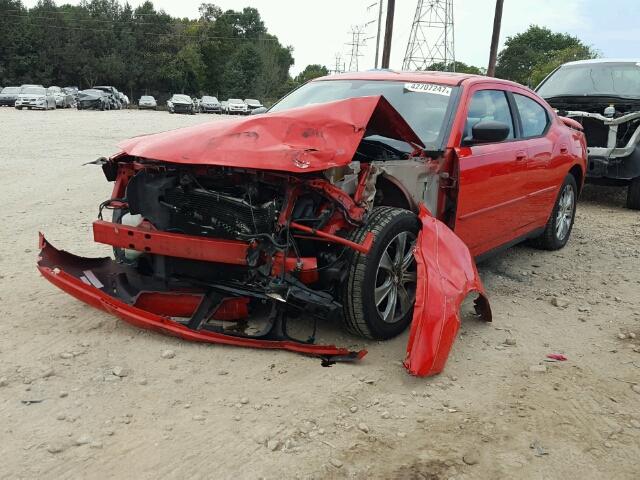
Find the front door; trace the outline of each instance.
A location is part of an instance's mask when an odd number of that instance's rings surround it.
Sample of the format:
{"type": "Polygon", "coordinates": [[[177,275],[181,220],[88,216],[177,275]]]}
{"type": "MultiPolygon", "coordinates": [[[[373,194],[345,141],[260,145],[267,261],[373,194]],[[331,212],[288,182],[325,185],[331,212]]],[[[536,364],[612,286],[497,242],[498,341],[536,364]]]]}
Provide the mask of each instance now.
{"type": "Polygon", "coordinates": [[[471,99],[467,104],[465,131],[461,139],[471,138],[472,127],[481,120],[492,120],[504,123],[511,129],[508,136],[503,142],[478,144],[456,148],[459,167],[458,193],[456,219],[454,230],[464,240],[474,257],[514,239],[526,228],[529,215],[526,211],[526,194],[522,193],[526,182],[528,153],[526,142],[517,139],[513,112],[505,91],[498,89],[484,89],[471,92],[471,99]]]}

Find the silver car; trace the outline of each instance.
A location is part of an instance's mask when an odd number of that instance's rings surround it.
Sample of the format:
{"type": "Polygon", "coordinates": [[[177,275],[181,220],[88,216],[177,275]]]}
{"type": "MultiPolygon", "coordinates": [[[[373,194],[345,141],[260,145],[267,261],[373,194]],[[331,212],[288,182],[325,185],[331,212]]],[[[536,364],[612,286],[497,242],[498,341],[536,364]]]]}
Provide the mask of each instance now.
{"type": "Polygon", "coordinates": [[[144,95],[142,96],[141,96],[138,102],[138,107],[140,110],[145,109],[151,109],[156,110],[157,108],[157,103],[156,99],[152,96],[148,95],[144,95]]]}
{"type": "Polygon", "coordinates": [[[24,108],[31,109],[38,109],[47,110],[56,108],[56,100],[54,95],[42,86],[28,86],[23,88],[22,89],[15,103],[15,108],[19,110],[24,108]]]}
{"type": "Polygon", "coordinates": [[[50,86],[47,90],[54,96],[56,103],[56,108],[70,108],[75,106],[75,100],[73,95],[67,93],[61,88],[57,86],[50,86]]]}

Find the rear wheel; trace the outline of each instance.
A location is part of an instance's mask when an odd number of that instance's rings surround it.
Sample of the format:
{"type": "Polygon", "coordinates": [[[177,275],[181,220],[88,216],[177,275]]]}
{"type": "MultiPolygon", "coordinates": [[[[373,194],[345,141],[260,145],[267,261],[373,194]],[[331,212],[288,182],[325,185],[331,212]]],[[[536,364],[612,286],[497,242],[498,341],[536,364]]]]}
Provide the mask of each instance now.
{"type": "Polygon", "coordinates": [[[540,248],[548,250],[557,250],[563,248],[566,244],[569,238],[574,223],[577,198],[577,186],[576,181],[573,175],[569,174],[565,179],[561,188],[552,212],[542,235],[534,240],[533,244],[540,248]]]}
{"type": "Polygon", "coordinates": [[[640,177],[635,177],[637,178],[632,179],[628,187],[626,204],[627,208],[635,210],[640,210],[640,177]]]}
{"type": "Polygon", "coordinates": [[[343,298],[344,318],[347,330],[354,334],[373,339],[386,339],[391,338],[403,332],[412,321],[417,281],[417,268],[413,252],[420,225],[417,216],[410,211],[389,207],[375,207],[367,224],[356,231],[353,240],[361,243],[369,232],[374,233],[374,242],[368,254],[353,253],[350,264],[347,282],[343,289],[343,298]]]}

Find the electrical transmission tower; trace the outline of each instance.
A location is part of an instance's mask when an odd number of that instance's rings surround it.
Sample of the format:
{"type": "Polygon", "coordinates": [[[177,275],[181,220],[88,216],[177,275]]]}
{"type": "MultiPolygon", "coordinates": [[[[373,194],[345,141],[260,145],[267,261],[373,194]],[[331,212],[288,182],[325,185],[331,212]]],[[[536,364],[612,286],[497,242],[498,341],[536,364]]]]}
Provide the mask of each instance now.
{"type": "Polygon", "coordinates": [[[403,64],[403,70],[427,70],[432,64],[439,63],[443,64],[445,70],[455,70],[455,64],[453,4],[453,0],[418,0],[415,14],[403,64]]]}
{"type": "Polygon", "coordinates": [[[351,43],[346,44],[351,47],[348,71],[359,71],[359,58],[364,55],[361,52],[362,48],[366,45],[366,41],[375,37],[364,37],[365,33],[365,26],[353,26],[351,32],[352,38],[351,43]]]}
{"type": "Polygon", "coordinates": [[[335,64],[334,69],[330,72],[333,73],[343,73],[345,70],[345,65],[343,61],[342,54],[338,52],[338,53],[335,54],[335,64]]]}

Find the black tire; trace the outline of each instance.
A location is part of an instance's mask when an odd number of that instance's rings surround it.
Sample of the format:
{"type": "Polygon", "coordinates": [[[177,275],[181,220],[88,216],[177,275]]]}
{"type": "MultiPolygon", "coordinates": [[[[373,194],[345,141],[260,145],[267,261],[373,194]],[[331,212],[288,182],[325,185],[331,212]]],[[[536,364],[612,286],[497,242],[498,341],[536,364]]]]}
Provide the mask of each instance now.
{"type": "Polygon", "coordinates": [[[565,246],[570,236],[575,218],[575,214],[578,194],[577,184],[574,175],[568,174],[565,178],[544,231],[540,236],[533,240],[533,245],[539,248],[552,251],[561,249],[565,246]],[[564,197],[572,191],[572,198],[571,205],[566,205],[564,197]],[[564,221],[564,227],[559,223],[564,221]],[[570,218],[566,216],[570,214],[570,218]]]}
{"type": "Polygon", "coordinates": [[[640,210],[640,176],[632,179],[628,187],[626,203],[626,207],[633,210],[640,210]]]}
{"type": "Polygon", "coordinates": [[[368,254],[353,253],[350,259],[348,278],[343,287],[342,296],[345,326],[350,333],[372,339],[389,339],[402,333],[412,321],[415,298],[416,264],[412,252],[416,237],[420,229],[420,223],[416,215],[410,211],[391,207],[375,207],[366,225],[354,232],[352,239],[360,244],[369,232],[374,233],[374,242],[368,254]],[[384,267],[383,255],[388,254],[391,268],[384,267]],[[376,293],[380,291],[380,300],[376,304],[376,293]],[[399,255],[400,245],[405,245],[399,255]],[[406,270],[400,268],[406,262],[406,270]],[[404,235],[405,243],[401,240],[404,235]]]}

